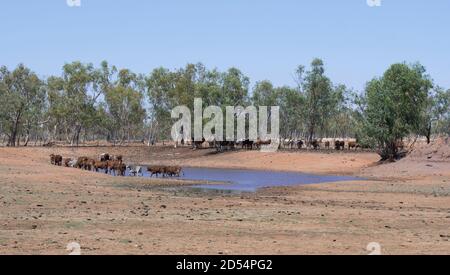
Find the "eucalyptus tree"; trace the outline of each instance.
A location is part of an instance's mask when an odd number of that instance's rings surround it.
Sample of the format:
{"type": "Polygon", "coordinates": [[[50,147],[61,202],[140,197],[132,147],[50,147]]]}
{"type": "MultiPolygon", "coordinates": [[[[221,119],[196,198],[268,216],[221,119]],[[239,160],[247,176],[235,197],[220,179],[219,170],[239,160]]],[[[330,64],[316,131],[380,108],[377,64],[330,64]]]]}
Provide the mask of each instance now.
{"type": "Polygon", "coordinates": [[[13,147],[19,144],[21,135],[25,130],[26,139],[24,144],[28,143],[30,132],[38,127],[42,124],[43,114],[45,107],[45,100],[46,96],[43,81],[33,72],[22,64],[20,64],[13,71],[9,71],[6,67],[0,67],[0,117],[2,128],[8,140],[8,145],[13,147]]]}
{"type": "Polygon", "coordinates": [[[450,90],[445,91],[443,88],[438,86],[432,91],[430,93],[427,99],[427,107],[423,111],[423,124],[422,133],[427,139],[427,143],[431,143],[431,135],[434,134],[449,133],[447,121],[450,119],[450,90]]]}
{"type": "Polygon", "coordinates": [[[130,141],[132,137],[136,137],[137,134],[141,134],[144,126],[144,122],[146,115],[143,105],[144,93],[143,78],[127,69],[121,69],[118,73],[118,77],[110,87],[105,90],[105,101],[107,108],[107,113],[110,117],[113,136],[112,137],[114,141],[118,138],[122,144],[125,140],[130,141]]]}
{"type": "Polygon", "coordinates": [[[277,101],[278,96],[275,89],[273,85],[270,81],[266,80],[258,82],[257,82],[253,90],[252,97],[252,103],[256,106],[273,106],[277,105],[277,101]]]}
{"type": "Polygon", "coordinates": [[[305,132],[305,126],[304,119],[306,114],[305,109],[305,99],[304,95],[297,89],[292,88],[285,86],[284,87],[276,88],[275,92],[277,96],[277,105],[280,106],[280,136],[291,139],[300,138],[304,136],[305,132]]]}
{"type": "Polygon", "coordinates": [[[182,105],[187,106],[192,112],[194,109],[194,99],[199,98],[203,99],[203,107],[211,105],[216,105],[225,108],[225,106],[245,106],[250,103],[248,94],[249,86],[249,79],[238,69],[232,68],[225,72],[220,72],[216,69],[208,70],[202,63],[196,64],[187,64],[185,67],[172,71],[165,68],[156,68],[146,79],[146,88],[147,94],[151,108],[151,118],[155,131],[155,136],[160,139],[165,139],[169,137],[172,124],[171,111],[174,107],[182,105]]]}
{"type": "Polygon", "coordinates": [[[48,80],[48,88],[50,108],[49,112],[53,121],[54,134],[58,133],[63,134],[72,145],[79,145],[80,135],[83,129],[88,130],[96,124],[96,109],[95,102],[98,96],[94,92],[96,89],[96,77],[95,70],[92,64],[84,64],[80,62],[75,62],[63,65],[63,72],[61,77],[50,77],[48,80]]]}
{"type": "Polygon", "coordinates": [[[152,129],[149,139],[153,141],[156,139],[164,139],[169,137],[171,126],[171,114],[170,112],[176,105],[173,95],[174,95],[175,79],[175,74],[168,69],[160,67],[161,68],[154,69],[150,75],[145,79],[146,83],[146,90],[151,110],[150,117],[150,126],[152,129]]]}
{"type": "Polygon", "coordinates": [[[351,101],[351,96],[352,92],[344,85],[338,85],[333,88],[333,92],[330,99],[328,108],[325,109],[326,113],[322,114],[328,118],[323,122],[321,131],[323,136],[332,137],[343,138],[355,136],[355,128],[354,107],[351,101]]]}
{"type": "Polygon", "coordinates": [[[308,135],[308,140],[311,141],[315,138],[317,132],[325,127],[326,123],[331,117],[336,106],[336,97],[332,82],[325,74],[325,69],[323,61],[320,59],[314,59],[311,64],[311,69],[307,72],[303,66],[299,66],[296,73],[299,86],[305,96],[306,102],[306,119],[308,135]]]}
{"type": "Polygon", "coordinates": [[[426,74],[423,66],[419,64],[409,65],[403,63],[392,65],[384,74],[381,78],[375,78],[367,84],[365,93],[367,104],[365,111],[365,134],[376,141],[382,161],[383,160],[400,158],[398,142],[408,135],[419,133],[423,128],[423,114],[427,107],[427,100],[432,86],[432,82],[426,74]]]}
{"type": "Polygon", "coordinates": [[[250,79],[242,73],[239,69],[235,68],[231,68],[223,73],[221,82],[222,88],[222,104],[226,106],[244,106],[249,105],[249,91],[250,79]]]}

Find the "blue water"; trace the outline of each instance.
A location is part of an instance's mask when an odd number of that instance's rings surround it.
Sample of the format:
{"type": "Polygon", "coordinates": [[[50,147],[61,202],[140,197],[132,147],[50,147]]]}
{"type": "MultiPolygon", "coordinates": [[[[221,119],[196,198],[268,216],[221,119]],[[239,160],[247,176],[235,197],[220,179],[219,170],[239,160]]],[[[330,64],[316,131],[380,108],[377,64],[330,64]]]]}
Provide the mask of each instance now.
{"type": "MultiPolygon", "coordinates": [[[[213,184],[194,185],[189,188],[212,190],[250,192],[254,192],[261,188],[290,186],[336,182],[361,180],[361,178],[346,176],[319,175],[291,172],[280,172],[251,170],[229,169],[209,168],[183,168],[183,172],[180,177],[175,179],[199,181],[206,181],[213,184]]],[[[138,176],[151,177],[145,166],[143,166],[143,175],[138,176]]],[[[128,169],[125,176],[131,176],[128,169]]],[[[98,171],[102,173],[105,171],[98,171]]]]}
{"type": "Polygon", "coordinates": [[[306,174],[293,172],[278,172],[250,170],[220,169],[204,168],[185,168],[183,170],[184,174],[179,178],[186,180],[198,180],[216,182],[225,182],[230,184],[199,185],[191,187],[195,188],[230,191],[254,192],[261,188],[313,184],[335,182],[360,180],[359,178],[347,176],[330,176],[306,174]]]}

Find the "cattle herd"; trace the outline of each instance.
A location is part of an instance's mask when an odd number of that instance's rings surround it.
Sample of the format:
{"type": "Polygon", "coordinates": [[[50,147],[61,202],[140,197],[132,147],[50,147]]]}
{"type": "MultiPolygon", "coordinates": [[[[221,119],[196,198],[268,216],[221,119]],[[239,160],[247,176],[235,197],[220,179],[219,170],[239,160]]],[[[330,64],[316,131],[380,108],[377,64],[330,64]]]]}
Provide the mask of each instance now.
{"type": "MultiPolygon", "coordinates": [[[[133,176],[144,176],[144,168],[152,178],[153,176],[172,177],[180,177],[182,173],[182,168],[178,166],[150,166],[146,167],[140,166],[126,165],[123,161],[123,157],[119,155],[115,156],[104,152],[96,159],[86,157],[72,158],[64,158],[60,155],[50,154],[50,163],[57,166],[71,167],[89,171],[102,172],[116,176],[124,176],[127,174],[133,176]]],[[[301,149],[305,148],[314,150],[325,149],[329,150],[334,149],[338,151],[345,150],[369,149],[354,141],[334,140],[313,140],[309,142],[305,142],[302,140],[290,140],[286,139],[279,142],[280,149],[301,149]]],[[[210,147],[216,148],[217,151],[222,151],[235,149],[240,147],[247,150],[260,149],[265,145],[271,145],[272,141],[265,141],[259,140],[255,141],[247,140],[236,142],[225,141],[208,143],[210,147]]],[[[203,138],[203,141],[196,142],[192,141],[192,146],[194,150],[204,146],[206,142],[203,138]]]]}
{"type": "Polygon", "coordinates": [[[169,177],[180,177],[182,173],[182,168],[178,166],[151,166],[145,167],[141,166],[127,165],[123,162],[123,157],[119,155],[116,156],[105,153],[102,154],[96,159],[85,157],[80,157],[76,159],[70,158],[64,158],[60,155],[50,154],[50,161],[52,165],[68,167],[80,169],[88,171],[102,172],[116,176],[125,176],[127,171],[130,176],[144,176],[144,170],[145,168],[150,175],[150,177],[156,176],[169,177]]]}
{"type": "MultiPolygon", "coordinates": [[[[325,140],[319,140],[315,139],[311,141],[307,142],[300,140],[287,139],[279,141],[279,149],[312,149],[316,150],[323,149],[329,150],[334,149],[338,151],[347,150],[370,149],[369,147],[363,146],[355,141],[333,140],[329,139],[325,140]]],[[[220,152],[239,148],[247,150],[261,149],[262,146],[267,145],[271,145],[272,141],[271,140],[265,141],[259,140],[255,141],[249,140],[244,140],[235,142],[229,141],[220,141],[222,142],[214,141],[209,143],[204,140],[202,141],[192,141],[191,144],[193,149],[204,148],[206,143],[207,147],[211,147],[216,148],[217,151],[220,152]]]]}

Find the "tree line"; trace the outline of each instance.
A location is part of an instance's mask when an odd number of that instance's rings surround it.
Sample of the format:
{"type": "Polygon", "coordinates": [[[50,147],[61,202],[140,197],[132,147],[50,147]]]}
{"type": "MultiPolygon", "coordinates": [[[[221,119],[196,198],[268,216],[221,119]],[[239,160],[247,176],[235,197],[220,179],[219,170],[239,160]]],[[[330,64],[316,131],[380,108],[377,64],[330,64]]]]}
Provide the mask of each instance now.
{"type": "Polygon", "coordinates": [[[172,125],[171,110],[177,106],[184,105],[193,110],[194,98],[202,98],[204,106],[280,106],[280,135],[287,139],[303,139],[309,141],[322,138],[356,138],[360,144],[378,148],[383,158],[392,158],[398,155],[398,142],[409,135],[421,135],[430,140],[433,134],[450,134],[450,92],[434,84],[422,65],[401,63],[392,65],[383,75],[369,81],[363,92],[356,92],[341,84],[334,84],[326,74],[324,63],[321,59],[314,59],[309,67],[299,66],[295,72],[296,87],[276,87],[268,80],[258,81],[251,89],[249,77],[237,68],[231,68],[225,71],[206,68],[202,63],[190,64],[178,69],[157,68],[148,74],[140,74],[113,66],[104,61],[97,67],[79,62],[68,63],[63,66],[61,75],[43,78],[22,64],[11,70],[4,66],[0,68],[0,139],[8,146],[26,146],[31,143],[38,144],[60,141],[76,146],[89,141],[106,140],[114,144],[122,144],[133,141],[141,141],[149,144],[161,140],[169,140],[172,125]]]}

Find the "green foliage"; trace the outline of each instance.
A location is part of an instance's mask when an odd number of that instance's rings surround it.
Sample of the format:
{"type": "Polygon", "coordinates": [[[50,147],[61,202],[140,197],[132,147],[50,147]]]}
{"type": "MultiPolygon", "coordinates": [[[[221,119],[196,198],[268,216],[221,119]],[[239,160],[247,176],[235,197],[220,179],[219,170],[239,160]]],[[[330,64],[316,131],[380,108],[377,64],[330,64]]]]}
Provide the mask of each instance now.
{"type": "Polygon", "coordinates": [[[339,107],[340,104],[343,104],[343,93],[346,87],[340,86],[333,88],[332,82],[325,74],[325,69],[323,61],[320,59],[314,59],[311,64],[311,70],[305,72],[305,68],[301,65],[297,70],[297,76],[301,91],[303,91],[306,102],[305,107],[305,116],[309,142],[316,137],[316,133],[320,130],[324,132],[328,125],[327,125],[339,107]]]}
{"type": "Polygon", "coordinates": [[[422,126],[423,120],[422,114],[426,108],[429,91],[432,87],[432,83],[426,75],[423,67],[418,64],[411,66],[404,64],[394,64],[385,72],[382,78],[374,79],[367,84],[366,93],[367,106],[365,110],[365,133],[376,141],[379,148],[382,159],[391,159],[398,158],[398,143],[405,137],[410,134],[420,132],[422,126]]]}
{"type": "Polygon", "coordinates": [[[104,61],[97,67],[79,62],[64,64],[61,76],[52,76],[44,81],[22,64],[10,72],[6,67],[0,67],[0,137],[11,146],[27,144],[29,140],[40,140],[44,142],[60,140],[76,145],[91,140],[106,139],[115,143],[146,139],[150,142],[169,139],[172,125],[171,111],[175,106],[184,105],[193,110],[194,98],[202,98],[204,106],[218,105],[225,111],[225,106],[280,106],[280,133],[282,138],[293,139],[340,138],[355,137],[362,146],[378,147],[383,159],[399,157],[397,143],[410,134],[424,135],[430,138],[432,134],[450,133],[450,91],[439,87],[432,88],[432,83],[421,65],[393,64],[381,78],[376,78],[369,82],[362,96],[342,85],[336,85],[327,77],[323,60],[313,59],[309,71],[300,65],[296,71],[297,87],[276,87],[268,80],[256,82],[250,94],[250,80],[237,67],[223,71],[207,68],[202,64],[188,64],[184,67],[174,70],[163,68],[154,69],[149,75],[143,76],[126,69],[118,69],[104,61]]]}
{"type": "Polygon", "coordinates": [[[278,102],[277,103],[278,95],[271,82],[266,80],[266,81],[257,82],[253,91],[252,101],[255,106],[276,106],[278,102]]]}
{"type": "Polygon", "coordinates": [[[200,63],[198,64],[189,64],[185,67],[172,72],[168,69],[162,68],[155,69],[146,79],[147,94],[152,111],[153,123],[157,125],[154,136],[161,139],[166,139],[170,137],[170,130],[173,123],[171,116],[171,111],[174,107],[182,105],[186,106],[193,112],[194,107],[193,104],[195,98],[202,98],[204,106],[216,105],[222,107],[229,106],[248,105],[248,93],[249,79],[245,76],[237,68],[232,68],[225,72],[219,72],[216,70],[208,70],[200,63]]]}
{"type": "Polygon", "coordinates": [[[304,95],[297,90],[285,86],[286,87],[276,88],[275,92],[277,96],[278,101],[277,105],[280,106],[280,136],[291,139],[300,137],[303,132],[305,131],[303,122],[306,115],[305,108],[305,99],[304,95]]]}
{"type": "Polygon", "coordinates": [[[1,127],[7,136],[9,146],[15,146],[19,143],[20,133],[23,131],[28,134],[26,144],[28,141],[29,135],[32,130],[40,125],[40,121],[43,117],[43,111],[45,107],[45,94],[43,82],[39,79],[37,75],[21,64],[15,70],[11,72],[5,67],[0,67],[0,115],[1,127]]]}
{"type": "Polygon", "coordinates": [[[122,143],[126,140],[130,140],[131,136],[143,128],[143,123],[147,113],[143,107],[143,87],[141,78],[128,70],[124,69],[119,71],[118,79],[104,91],[105,93],[105,101],[107,108],[110,122],[108,127],[115,142],[117,136],[122,143]]]}
{"type": "Polygon", "coordinates": [[[50,102],[49,113],[56,131],[61,131],[66,134],[68,140],[73,145],[79,145],[81,130],[88,129],[94,126],[96,122],[96,116],[95,97],[90,94],[96,87],[95,71],[92,64],[83,64],[79,62],[74,62],[69,64],[65,64],[63,68],[63,73],[61,77],[50,77],[48,80],[48,90],[50,102]]]}
{"type": "Polygon", "coordinates": [[[450,132],[449,128],[450,112],[450,90],[445,91],[442,87],[436,87],[429,95],[427,99],[426,107],[423,114],[424,121],[422,124],[423,128],[421,133],[426,136],[429,143],[432,134],[444,133],[449,134],[450,132]]]}

